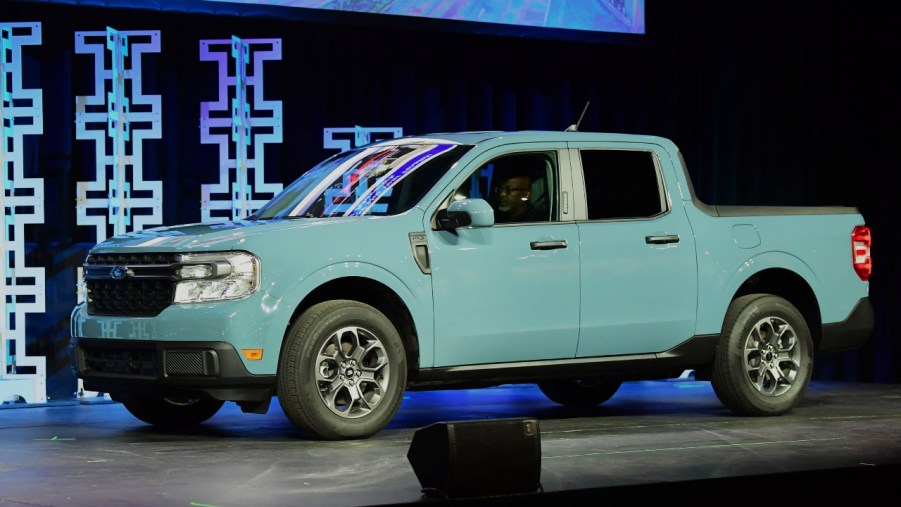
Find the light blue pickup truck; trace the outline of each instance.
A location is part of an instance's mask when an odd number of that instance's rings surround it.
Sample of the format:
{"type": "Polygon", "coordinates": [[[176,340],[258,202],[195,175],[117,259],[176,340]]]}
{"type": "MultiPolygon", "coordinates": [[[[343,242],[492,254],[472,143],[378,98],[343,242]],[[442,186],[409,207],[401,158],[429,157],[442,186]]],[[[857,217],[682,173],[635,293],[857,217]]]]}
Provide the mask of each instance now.
{"type": "Polygon", "coordinates": [[[107,393],[145,423],[184,426],[207,420],[227,401],[234,401],[246,412],[265,413],[274,395],[293,424],[315,439],[367,438],[383,429],[396,414],[406,390],[535,383],[552,401],[567,405],[600,404],[613,396],[623,381],[674,378],[692,369],[697,379],[709,379],[720,402],[740,416],[784,415],[798,403],[808,385],[816,353],[860,348],[872,335],[874,316],[868,295],[871,235],[859,211],[851,207],[726,207],[703,204],[695,195],[679,148],[665,138],[633,135],[536,131],[448,133],[393,139],[338,153],[311,169],[245,221],[155,228],[114,237],[92,248],[83,266],[87,298],[72,311],[73,364],[86,389],[107,393]]]}

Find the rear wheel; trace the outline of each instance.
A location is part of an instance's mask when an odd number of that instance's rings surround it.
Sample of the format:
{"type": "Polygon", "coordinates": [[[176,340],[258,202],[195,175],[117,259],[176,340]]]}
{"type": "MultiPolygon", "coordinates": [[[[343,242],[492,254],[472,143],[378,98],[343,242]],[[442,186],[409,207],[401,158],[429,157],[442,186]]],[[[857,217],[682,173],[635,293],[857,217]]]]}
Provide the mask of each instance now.
{"type": "Polygon", "coordinates": [[[716,395],[724,405],[738,415],[755,416],[772,416],[785,414],[798,404],[809,383],[813,365],[813,344],[807,323],[797,308],[783,298],[766,294],[753,294],[736,298],[730,305],[716,354],[711,382],[716,395]]]}
{"type": "Polygon", "coordinates": [[[617,391],[622,384],[620,380],[602,379],[565,379],[546,381],[538,383],[539,389],[551,400],[562,405],[573,406],[592,406],[600,404],[610,399],[617,391]]]}
{"type": "Polygon", "coordinates": [[[131,397],[122,403],[132,415],[149,424],[166,427],[183,427],[195,425],[203,422],[214,416],[223,405],[225,401],[210,399],[188,399],[149,397],[131,397]]]}
{"type": "Polygon", "coordinates": [[[335,300],[317,304],[303,312],[287,333],[278,371],[278,398],[285,414],[301,430],[313,437],[332,440],[369,437],[380,431],[390,423],[400,406],[406,384],[406,356],[400,335],[390,321],[374,307],[351,300],[335,300]]]}

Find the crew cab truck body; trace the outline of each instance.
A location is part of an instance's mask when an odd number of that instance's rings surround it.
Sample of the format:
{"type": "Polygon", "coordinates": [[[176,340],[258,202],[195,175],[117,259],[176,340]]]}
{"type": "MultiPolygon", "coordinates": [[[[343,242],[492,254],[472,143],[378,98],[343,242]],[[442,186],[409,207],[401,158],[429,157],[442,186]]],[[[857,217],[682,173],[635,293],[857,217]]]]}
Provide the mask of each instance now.
{"type": "Polygon", "coordinates": [[[689,369],[712,383],[718,399],[739,415],[780,415],[794,408],[808,384],[816,352],[859,348],[873,332],[873,312],[868,296],[870,234],[859,211],[850,207],[713,207],[697,200],[678,147],[660,137],[575,132],[473,132],[392,139],[337,154],[314,167],[245,221],[155,228],[110,238],[92,249],[84,264],[87,299],[73,310],[71,328],[75,368],[86,389],[108,393],[142,421],[160,425],[195,424],[210,418],[225,401],[235,401],[247,412],[264,413],[275,395],[291,421],[312,437],[332,439],[367,437],[383,429],[397,412],[405,390],[535,382],[550,399],[566,405],[598,404],[612,397],[623,380],[674,378],[689,369]],[[499,189],[535,213],[527,222],[509,220],[499,189]]]}

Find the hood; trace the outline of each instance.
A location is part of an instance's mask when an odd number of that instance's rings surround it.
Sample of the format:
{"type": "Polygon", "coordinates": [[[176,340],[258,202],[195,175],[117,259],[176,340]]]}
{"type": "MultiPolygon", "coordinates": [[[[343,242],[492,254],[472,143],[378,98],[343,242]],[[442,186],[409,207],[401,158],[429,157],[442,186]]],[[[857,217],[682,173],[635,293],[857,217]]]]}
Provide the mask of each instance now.
{"type": "Polygon", "coordinates": [[[283,220],[264,220],[260,221],[246,220],[217,223],[199,223],[155,228],[132,232],[112,237],[95,246],[91,252],[98,253],[118,252],[124,249],[137,252],[148,251],[221,251],[246,249],[248,241],[264,233],[274,233],[292,231],[325,225],[361,221],[359,217],[343,218],[283,220]]]}

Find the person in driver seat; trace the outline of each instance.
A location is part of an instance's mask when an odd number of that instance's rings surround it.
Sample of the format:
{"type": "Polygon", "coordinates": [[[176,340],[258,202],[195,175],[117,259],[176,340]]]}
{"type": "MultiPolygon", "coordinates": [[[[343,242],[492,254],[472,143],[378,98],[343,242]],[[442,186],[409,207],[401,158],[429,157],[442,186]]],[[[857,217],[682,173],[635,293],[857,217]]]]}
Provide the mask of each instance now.
{"type": "Polygon", "coordinates": [[[535,206],[532,199],[533,179],[528,173],[513,173],[513,175],[502,180],[498,188],[497,201],[497,208],[495,214],[495,223],[548,221],[547,211],[535,206]]]}

